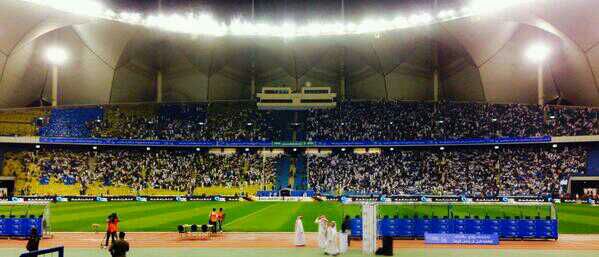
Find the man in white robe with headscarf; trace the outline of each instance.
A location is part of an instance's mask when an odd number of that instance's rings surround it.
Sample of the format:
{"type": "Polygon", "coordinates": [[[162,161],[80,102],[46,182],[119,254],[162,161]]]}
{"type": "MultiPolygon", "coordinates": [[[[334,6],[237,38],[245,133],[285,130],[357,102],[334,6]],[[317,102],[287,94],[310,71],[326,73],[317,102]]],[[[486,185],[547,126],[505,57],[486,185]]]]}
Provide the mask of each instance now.
{"type": "Polygon", "coordinates": [[[302,216],[298,216],[295,223],[295,238],[294,242],[295,246],[305,246],[305,237],[303,224],[302,220],[302,216]]]}
{"type": "Polygon", "coordinates": [[[317,238],[319,245],[320,248],[323,249],[326,247],[326,236],[328,225],[327,227],[328,221],[324,215],[322,215],[316,219],[315,222],[318,226],[318,234],[317,238]]]}
{"type": "Polygon", "coordinates": [[[333,256],[337,256],[339,253],[339,246],[338,235],[335,222],[334,221],[329,223],[327,230],[326,237],[326,241],[325,254],[333,256]]]}

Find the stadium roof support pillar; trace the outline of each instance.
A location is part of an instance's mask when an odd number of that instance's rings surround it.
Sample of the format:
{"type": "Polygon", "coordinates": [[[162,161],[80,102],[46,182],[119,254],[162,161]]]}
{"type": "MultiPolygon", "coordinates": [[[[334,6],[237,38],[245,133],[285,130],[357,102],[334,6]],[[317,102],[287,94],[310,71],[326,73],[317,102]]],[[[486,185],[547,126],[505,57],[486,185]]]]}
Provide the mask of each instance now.
{"type": "Polygon", "coordinates": [[[433,98],[435,102],[439,101],[440,95],[440,85],[439,76],[440,72],[438,56],[438,42],[437,42],[433,40],[432,43],[432,51],[433,79],[433,98]]]}
{"type": "Polygon", "coordinates": [[[250,57],[251,61],[251,82],[250,87],[251,85],[250,92],[250,98],[251,100],[255,100],[256,94],[256,57],[256,47],[252,48],[250,57]]]}
{"type": "MultiPolygon", "coordinates": [[[[433,77],[433,98],[436,103],[440,100],[440,85],[439,76],[440,72],[439,59],[439,45],[437,41],[433,39],[432,31],[429,30],[431,33],[430,39],[431,38],[432,61],[433,77]]],[[[437,13],[438,9],[438,0],[434,0],[432,8],[432,13],[437,13]]]]}
{"type": "Polygon", "coordinates": [[[210,103],[211,101],[211,96],[210,91],[211,83],[210,85],[212,75],[213,75],[214,54],[214,49],[213,48],[210,54],[210,63],[208,71],[207,79],[206,96],[207,102],[210,103]]]}
{"type": "Polygon", "coordinates": [[[51,68],[52,74],[52,79],[51,98],[51,102],[53,107],[59,106],[58,105],[58,65],[56,64],[52,64],[51,68]]]}
{"type": "Polygon", "coordinates": [[[158,103],[162,103],[163,99],[163,76],[162,71],[159,70],[157,73],[156,80],[156,102],[158,103]]]}
{"type": "Polygon", "coordinates": [[[255,100],[256,92],[256,78],[254,74],[252,74],[251,81],[251,87],[250,98],[251,100],[255,100]]]}
{"type": "Polygon", "coordinates": [[[340,70],[339,74],[340,74],[338,90],[338,95],[341,100],[344,100],[346,97],[346,78],[345,61],[347,49],[344,45],[340,50],[340,70]]]}
{"type": "Polygon", "coordinates": [[[539,106],[543,106],[544,104],[544,94],[543,75],[543,66],[544,62],[539,62],[538,65],[537,76],[538,76],[537,80],[538,94],[538,104],[539,106]]]}

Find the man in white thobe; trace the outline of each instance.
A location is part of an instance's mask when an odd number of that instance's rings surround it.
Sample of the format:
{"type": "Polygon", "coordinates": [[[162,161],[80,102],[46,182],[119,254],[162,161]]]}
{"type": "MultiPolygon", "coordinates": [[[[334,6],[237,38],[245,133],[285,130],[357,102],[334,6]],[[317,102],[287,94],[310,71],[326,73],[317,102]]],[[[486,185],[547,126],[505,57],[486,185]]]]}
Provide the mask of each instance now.
{"type": "Polygon", "coordinates": [[[327,227],[328,221],[324,215],[322,215],[316,219],[314,223],[318,224],[318,235],[317,239],[319,244],[319,247],[323,249],[326,247],[326,239],[327,227]]]}
{"type": "Polygon", "coordinates": [[[338,235],[336,230],[336,226],[335,222],[330,222],[327,230],[326,237],[326,243],[325,254],[329,255],[336,256],[339,254],[339,246],[338,235]]]}
{"type": "Polygon", "coordinates": [[[294,242],[295,246],[305,246],[305,237],[303,224],[302,219],[303,218],[302,216],[298,216],[295,223],[295,238],[294,242]]]}
{"type": "Polygon", "coordinates": [[[339,232],[338,234],[339,248],[339,252],[342,253],[346,253],[348,249],[348,235],[347,233],[339,232]]]}

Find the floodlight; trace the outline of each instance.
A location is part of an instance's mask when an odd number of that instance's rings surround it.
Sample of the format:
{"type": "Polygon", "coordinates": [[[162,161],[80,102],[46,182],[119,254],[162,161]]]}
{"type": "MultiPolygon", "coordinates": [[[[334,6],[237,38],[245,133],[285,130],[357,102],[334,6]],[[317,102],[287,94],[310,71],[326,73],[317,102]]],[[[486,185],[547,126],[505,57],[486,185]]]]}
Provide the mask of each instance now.
{"type": "Polygon", "coordinates": [[[494,145],[494,149],[496,149],[496,150],[500,148],[500,147],[496,145],[495,147],[494,145]]]}
{"type": "Polygon", "coordinates": [[[35,145],[36,150],[37,149],[40,149],[42,147],[39,145],[35,145]]]}
{"type": "Polygon", "coordinates": [[[541,43],[536,43],[532,45],[531,45],[526,52],[526,57],[535,63],[540,63],[544,62],[549,55],[550,53],[550,48],[545,45],[541,43]]]}
{"type": "Polygon", "coordinates": [[[99,148],[97,146],[93,146],[92,148],[93,150],[97,150],[99,148]]]}
{"type": "Polygon", "coordinates": [[[195,148],[197,149],[195,150],[199,152],[201,149],[199,148],[195,148]]]}
{"type": "Polygon", "coordinates": [[[313,36],[370,33],[382,32],[395,29],[420,26],[439,21],[443,21],[459,17],[466,17],[474,15],[480,15],[495,12],[534,1],[535,0],[468,0],[466,5],[454,10],[450,9],[442,10],[438,13],[432,14],[419,12],[392,19],[377,19],[367,18],[358,24],[344,21],[313,21],[305,25],[295,24],[293,20],[274,24],[254,23],[254,18],[250,19],[238,17],[228,24],[219,20],[209,13],[179,13],[165,14],[161,12],[154,14],[147,14],[118,10],[112,10],[108,8],[99,0],[22,0],[51,8],[89,17],[106,19],[125,23],[132,24],[174,32],[196,35],[222,36],[229,35],[264,36],[280,37],[289,39],[299,36],[313,36]]]}
{"type": "Polygon", "coordinates": [[[249,148],[245,148],[245,150],[247,153],[250,149],[249,148]]]}
{"type": "Polygon", "coordinates": [[[147,147],[146,150],[149,151],[152,149],[149,147],[147,147]]]}
{"type": "Polygon", "coordinates": [[[68,56],[66,52],[63,48],[54,46],[49,48],[48,48],[46,52],[46,57],[48,61],[52,64],[56,65],[60,65],[64,63],[68,58],[68,56]]]}
{"type": "Polygon", "coordinates": [[[441,150],[445,150],[445,147],[441,146],[440,149],[441,150]]]}
{"type": "Polygon", "coordinates": [[[557,148],[559,146],[557,144],[553,144],[552,146],[553,148],[557,148]]]}
{"type": "Polygon", "coordinates": [[[500,11],[513,6],[520,4],[524,4],[533,0],[503,0],[499,1],[481,0],[472,0],[468,7],[467,11],[477,14],[482,14],[500,11]]]}

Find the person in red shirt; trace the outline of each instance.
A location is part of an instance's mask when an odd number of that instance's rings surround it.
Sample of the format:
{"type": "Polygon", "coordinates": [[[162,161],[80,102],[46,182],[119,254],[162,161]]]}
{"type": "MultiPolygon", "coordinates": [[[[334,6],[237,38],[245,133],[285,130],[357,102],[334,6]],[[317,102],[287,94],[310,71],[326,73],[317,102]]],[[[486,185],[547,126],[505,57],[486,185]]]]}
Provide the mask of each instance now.
{"type": "Polygon", "coordinates": [[[216,232],[217,231],[218,221],[219,220],[218,217],[219,216],[215,208],[214,207],[210,213],[209,218],[209,223],[212,227],[212,232],[216,232]]]}
{"type": "Polygon", "coordinates": [[[116,239],[116,238],[118,230],[118,224],[119,220],[117,215],[116,213],[112,213],[109,217],[108,215],[107,223],[107,227],[106,236],[105,246],[108,247],[109,240],[111,237],[111,245],[116,239]]]}

